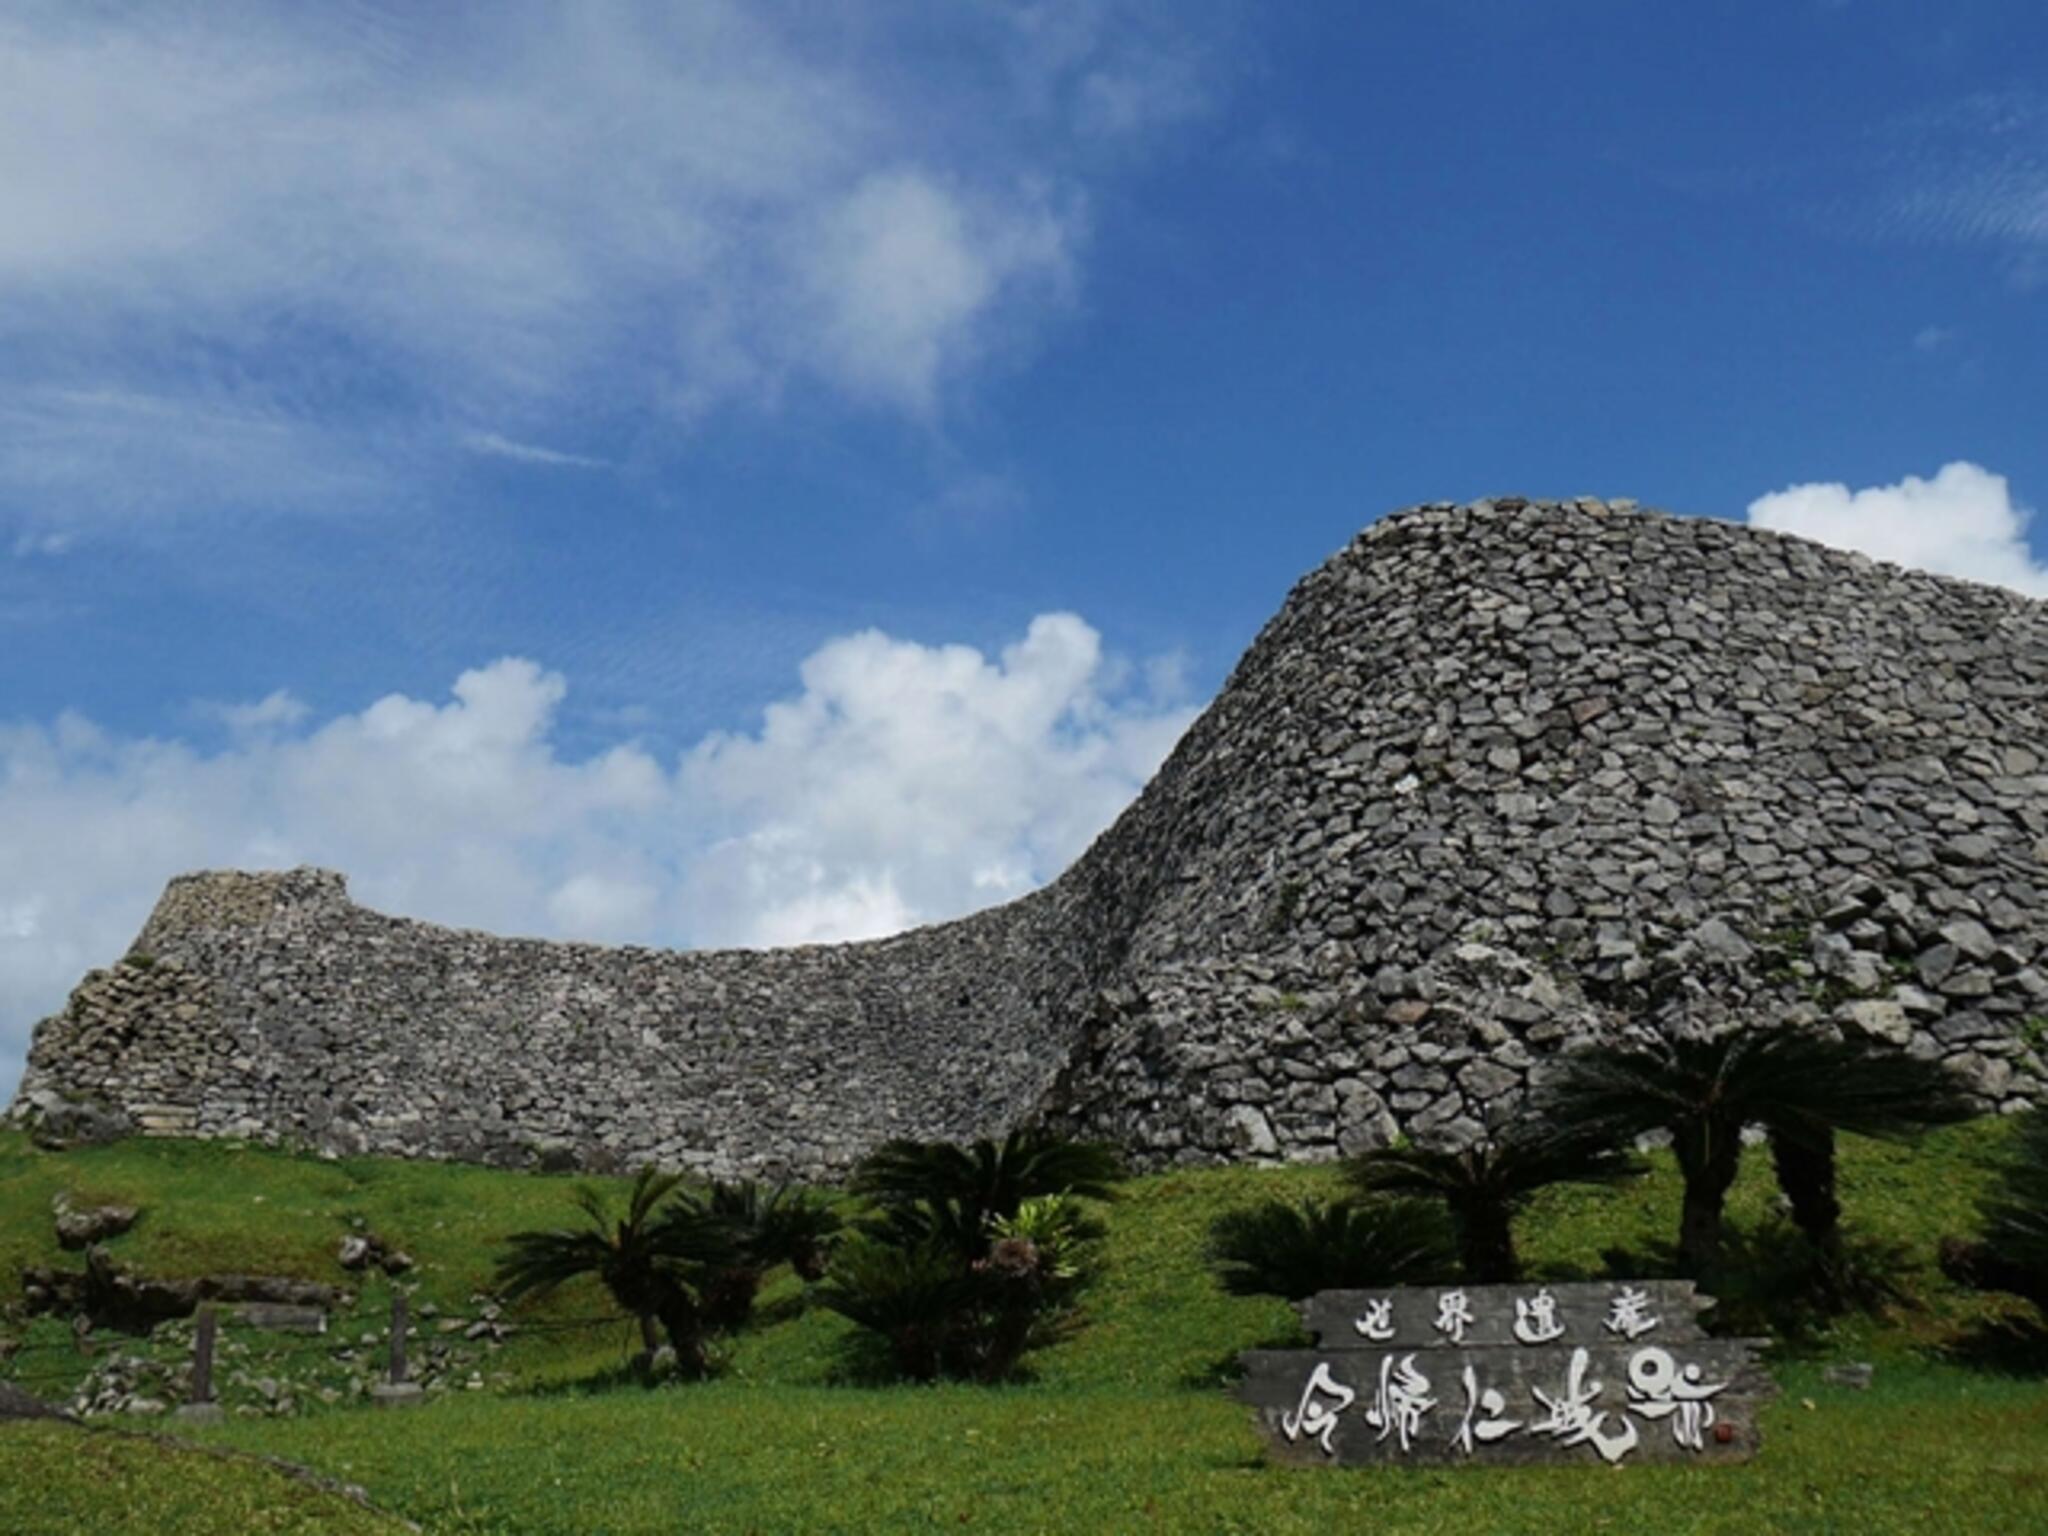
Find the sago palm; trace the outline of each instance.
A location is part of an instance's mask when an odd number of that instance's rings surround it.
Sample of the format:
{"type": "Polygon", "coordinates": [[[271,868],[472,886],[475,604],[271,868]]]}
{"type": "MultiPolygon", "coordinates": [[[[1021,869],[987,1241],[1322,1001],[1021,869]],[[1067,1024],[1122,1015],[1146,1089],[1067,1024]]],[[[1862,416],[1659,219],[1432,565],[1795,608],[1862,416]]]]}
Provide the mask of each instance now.
{"type": "Polygon", "coordinates": [[[816,1302],[883,1338],[899,1373],[915,1380],[930,1380],[941,1374],[956,1336],[968,1318],[976,1292],[976,1279],[951,1245],[936,1239],[900,1244],[861,1231],[837,1244],[824,1283],[815,1294],[816,1302]]]}
{"type": "Polygon", "coordinates": [[[681,1178],[649,1168],[640,1172],[629,1193],[624,1213],[615,1218],[608,1202],[596,1188],[581,1186],[573,1198],[587,1220],[582,1227],[513,1233],[497,1266],[498,1286],[507,1300],[545,1294],[579,1277],[594,1276],[622,1310],[637,1319],[648,1359],[661,1342],[656,1327],[667,1333],[681,1370],[700,1375],[706,1367],[702,1306],[691,1282],[709,1267],[730,1261],[736,1250],[729,1227],[723,1220],[669,1202],[681,1178]]]}
{"type": "Polygon", "coordinates": [[[1505,1283],[1521,1278],[1511,1223],[1517,1211],[1540,1189],[1558,1183],[1612,1183],[1642,1172],[1640,1163],[1608,1141],[1572,1135],[1526,1119],[1492,1139],[1454,1150],[1408,1146],[1390,1147],[1366,1153],[1349,1164],[1351,1182],[1364,1194],[1411,1196],[1442,1203],[1456,1235],[1465,1279],[1478,1283],[1505,1283]]]}
{"type": "Polygon", "coordinates": [[[881,1229],[907,1242],[930,1238],[950,1243],[965,1254],[980,1254],[987,1246],[990,1222],[1015,1217],[1024,1200],[1058,1193],[1109,1201],[1125,1172],[1121,1156],[1105,1143],[1071,1141],[1042,1129],[1014,1130],[1000,1142],[984,1138],[968,1146],[942,1141],[895,1140],[882,1145],[856,1168],[849,1187],[882,1207],[881,1229]]]}
{"type": "Polygon", "coordinates": [[[1725,1199],[1739,1169],[1744,1127],[1761,1124],[1782,1150],[1777,1164],[1797,1220],[1824,1252],[1834,1250],[1839,1210],[1834,1187],[1834,1137],[1840,1131],[1886,1138],[1904,1137],[1969,1115],[1972,1107],[1958,1080],[1944,1069],[1895,1049],[1783,1027],[1765,1027],[1711,1036],[1678,1036],[1596,1047],[1564,1055],[1534,1107],[1549,1122],[1617,1145],[1658,1128],[1669,1132],[1684,1184],[1678,1252],[1687,1274],[1703,1276],[1718,1264],[1725,1199]]]}
{"type": "Polygon", "coordinates": [[[842,1224],[838,1214],[817,1197],[786,1185],[766,1189],[755,1180],[717,1181],[678,1196],[680,1204],[707,1219],[724,1224],[731,1237],[734,1252],[731,1261],[712,1267],[704,1279],[703,1300],[709,1326],[723,1331],[738,1328],[750,1318],[754,1300],[768,1271],[789,1262],[806,1281],[821,1278],[831,1242],[842,1224]]]}
{"type": "Polygon", "coordinates": [[[1269,1294],[1297,1301],[1323,1290],[1429,1283],[1446,1279],[1456,1267],[1453,1240],[1442,1210],[1431,1204],[1407,1198],[1325,1202],[1311,1198],[1296,1203],[1275,1199],[1219,1216],[1211,1226],[1206,1253],[1222,1287],[1234,1295],[1269,1294]]]}

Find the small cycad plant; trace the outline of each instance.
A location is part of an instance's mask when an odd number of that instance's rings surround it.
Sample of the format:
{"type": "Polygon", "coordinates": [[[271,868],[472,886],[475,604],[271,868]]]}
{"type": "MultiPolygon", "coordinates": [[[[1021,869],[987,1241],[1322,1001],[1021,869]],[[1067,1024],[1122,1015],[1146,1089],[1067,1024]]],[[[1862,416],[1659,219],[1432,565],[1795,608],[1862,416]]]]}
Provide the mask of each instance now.
{"type": "Polygon", "coordinates": [[[1457,1148],[1396,1145],[1368,1152],[1353,1160],[1347,1169],[1354,1186],[1366,1195],[1395,1195],[1435,1201],[1443,1206],[1456,1237],[1464,1279],[1477,1283],[1505,1283],[1520,1280],[1522,1271],[1513,1235],[1513,1218],[1539,1190],[1560,1183],[1606,1184],[1640,1175],[1644,1166],[1620,1147],[1539,1120],[1525,1119],[1510,1124],[1490,1138],[1457,1148]]]}
{"type": "Polygon", "coordinates": [[[739,1248],[730,1223],[673,1198],[682,1180],[649,1167],[636,1177],[623,1212],[616,1212],[596,1187],[580,1187],[573,1198],[584,1219],[580,1226],[518,1232],[510,1237],[496,1267],[500,1292],[508,1301],[545,1294],[587,1276],[600,1282],[615,1304],[637,1321],[643,1342],[642,1369],[650,1372],[663,1332],[673,1350],[679,1374],[692,1377],[708,1374],[712,1366],[706,1338],[712,1329],[705,1309],[708,1275],[736,1260],[739,1248]]]}
{"type": "Polygon", "coordinates": [[[1023,1354],[1058,1337],[1075,1323],[1077,1299],[1099,1270],[1102,1229],[1089,1204],[1112,1198],[1123,1173],[1121,1158],[1104,1144],[1068,1142],[1048,1132],[1032,1130],[964,1147],[944,1142],[893,1142],[857,1168],[852,1187],[875,1201],[875,1213],[838,1244],[815,1300],[884,1340],[897,1373],[921,1381],[943,1376],[991,1382],[1012,1374],[1023,1354]]]}
{"type": "Polygon", "coordinates": [[[750,1320],[754,1303],[766,1275],[786,1262],[808,1283],[822,1278],[831,1247],[843,1225],[840,1216],[821,1197],[787,1185],[768,1187],[752,1179],[736,1181],[713,1180],[709,1185],[682,1193],[679,1203],[710,1221],[721,1224],[733,1235],[729,1261],[710,1267],[704,1278],[704,1306],[708,1325],[721,1333],[740,1329],[750,1320]]]}
{"type": "Polygon", "coordinates": [[[1275,1198],[1221,1215],[1212,1224],[1206,1249],[1211,1266],[1224,1290],[1238,1295],[1275,1295],[1298,1301],[1323,1290],[1431,1283],[1449,1278],[1458,1268],[1451,1225],[1440,1208],[1423,1200],[1400,1198],[1321,1200],[1310,1198],[1295,1202],[1275,1198]]]}

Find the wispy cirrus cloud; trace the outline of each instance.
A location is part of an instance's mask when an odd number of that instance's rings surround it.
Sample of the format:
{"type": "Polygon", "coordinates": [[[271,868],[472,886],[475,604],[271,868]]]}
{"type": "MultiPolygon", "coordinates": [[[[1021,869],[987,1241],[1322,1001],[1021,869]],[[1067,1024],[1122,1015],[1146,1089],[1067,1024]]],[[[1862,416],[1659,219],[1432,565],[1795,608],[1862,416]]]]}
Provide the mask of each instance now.
{"type": "Polygon", "coordinates": [[[555,467],[600,468],[610,467],[608,461],[600,458],[561,451],[540,445],[512,440],[494,432],[471,432],[461,438],[462,446],[470,452],[487,457],[503,458],[521,463],[555,467]]]}
{"type": "Polygon", "coordinates": [[[1071,299],[1087,246],[1094,142],[1142,140],[1204,109],[1211,87],[1174,8],[1141,0],[1075,0],[978,8],[852,10],[699,0],[691,4],[298,7],[27,4],[0,16],[0,406],[29,423],[0,439],[0,504],[53,517],[128,511],[140,499],[298,504],[348,474],[374,478],[399,420],[409,453],[447,444],[541,467],[582,465],[596,457],[558,426],[622,411],[774,408],[796,392],[927,422],[992,362],[1015,356],[1071,299]],[[151,477],[116,472],[98,446],[176,438],[151,477]],[[935,75],[905,63],[935,46],[958,67],[935,75]],[[283,459],[315,466],[306,478],[266,472],[283,459]],[[438,421],[493,423],[468,434],[438,421]]]}
{"type": "Polygon", "coordinates": [[[1854,219],[1878,236],[1989,246],[2001,250],[2014,271],[2030,267],[2048,247],[2048,95],[2025,90],[1978,94],[1909,115],[1889,125],[1877,136],[1868,174],[1871,184],[1854,219]]]}
{"type": "Polygon", "coordinates": [[[195,513],[252,514],[284,509],[334,510],[390,502],[398,493],[398,461],[376,434],[357,427],[337,432],[277,401],[265,389],[223,391],[200,381],[156,381],[152,388],[71,388],[10,384],[0,362],[0,529],[20,552],[58,553],[70,547],[79,527],[166,520],[195,513]]]}

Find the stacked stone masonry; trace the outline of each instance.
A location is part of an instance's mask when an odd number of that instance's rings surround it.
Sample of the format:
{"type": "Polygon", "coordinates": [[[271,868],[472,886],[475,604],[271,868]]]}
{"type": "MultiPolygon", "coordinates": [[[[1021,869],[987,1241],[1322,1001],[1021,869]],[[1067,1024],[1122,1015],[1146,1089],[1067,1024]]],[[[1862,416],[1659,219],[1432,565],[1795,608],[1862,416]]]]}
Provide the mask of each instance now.
{"type": "Polygon", "coordinates": [[[1448,1142],[1477,1136],[1561,1047],[1620,1029],[1797,1020],[1869,1035],[1954,1063],[1992,1110],[2042,1098],[2048,1010],[2048,604],[1733,525],[1637,511],[1631,502],[1501,500],[1414,508],[1379,521],[1299,584],[1140,798],[1061,878],[1013,904],[880,941],[773,951],[677,952],[510,939],[385,916],[354,905],[331,872],[197,874],[174,879],[126,960],[89,976],[37,1033],[13,1114],[30,1122],[86,1115],[148,1131],[541,1166],[667,1164],[725,1173],[831,1175],[886,1137],[986,1135],[1033,1118],[1122,1141],[1143,1164],[1259,1157],[1324,1160],[1404,1133],[1448,1142]]]}

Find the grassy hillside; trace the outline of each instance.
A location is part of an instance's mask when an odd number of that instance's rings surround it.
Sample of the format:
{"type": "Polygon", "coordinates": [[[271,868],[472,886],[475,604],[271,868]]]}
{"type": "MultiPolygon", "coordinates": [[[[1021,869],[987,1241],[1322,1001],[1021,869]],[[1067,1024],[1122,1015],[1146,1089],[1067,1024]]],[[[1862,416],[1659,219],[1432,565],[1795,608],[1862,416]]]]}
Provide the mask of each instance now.
{"type": "Polygon", "coordinates": [[[7,1480],[0,1487],[0,1520],[17,1536],[95,1536],[108,1531],[206,1532],[227,1536],[259,1532],[285,1536],[386,1536],[405,1529],[404,1522],[293,1478],[247,1455],[224,1455],[213,1448],[175,1445],[160,1437],[121,1433],[86,1434],[59,1424],[0,1424],[0,1466],[7,1480]]]}
{"type": "MultiPolygon", "coordinates": [[[[265,1270],[342,1283],[334,1246],[355,1221],[415,1254],[415,1305],[433,1309],[415,1351],[459,1349],[423,1410],[390,1414],[361,1407],[351,1389],[379,1355],[386,1282],[364,1284],[356,1309],[323,1339],[230,1330],[222,1387],[234,1416],[207,1441],[282,1456],[367,1488],[378,1502],[435,1530],[525,1532],[947,1529],[1308,1531],[1369,1518],[1377,1530],[1971,1530],[2048,1528],[2048,1387],[2040,1377],[1989,1368],[2020,1309],[1950,1289],[1932,1263],[1936,1239],[1963,1228],[2000,1126],[1952,1130],[1912,1150],[1856,1142],[1845,1149],[1844,1196],[1860,1253],[1895,1286],[1900,1300],[1875,1312],[1821,1319],[1793,1300],[1765,1256],[1783,1249],[1763,1157],[1752,1158],[1731,1209],[1754,1260],[1722,1308],[1734,1328],[1770,1321],[1790,1333],[1763,1456],[1749,1468],[1335,1473],[1265,1467],[1249,1417],[1221,1389],[1237,1350],[1294,1336],[1285,1304],[1222,1296],[1202,1270],[1200,1240],[1216,1212],[1267,1195],[1333,1189],[1327,1169],[1215,1169],[1143,1178],[1111,1212],[1110,1276],[1091,1298],[1085,1330],[1034,1359],[1032,1380],[1005,1388],[873,1386],[842,1320],[804,1307],[801,1287],[786,1275],[767,1289],[758,1326],[728,1345],[724,1378],[708,1386],[643,1389],[624,1378],[630,1332],[616,1322],[557,1327],[606,1311],[594,1290],[561,1294],[499,1348],[462,1337],[503,1234],[565,1219],[571,1180],[372,1160],[330,1162],[218,1145],[142,1141],[53,1157],[0,1136],[0,1291],[15,1296],[23,1264],[60,1262],[48,1215],[53,1194],[143,1204],[145,1216],[111,1251],[151,1273],[265,1270]],[[1822,1383],[1823,1363],[1839,1357],[1877,1360],[1877,1388],[1863,1393],[1822,1383]],[[268,1411],[281,1385],[294,1413],[268,1411]]],[[[356,1507],[280,1506],[267,1525],[245,1515],[272,1474],[210,1463],[223,1514],[134,1505],[141,1489],[190,1485],[190,1468],[130,1443],[117,1453],[77,1431],[0,1425],[0,1530],[369,1530],[356,1507]],[[68,1444],[142,1463],[122,1479],[95,1472],[68,1444]]],[[[1521,1225],[1525,1252],[1546,1279],[1655,1271],[1676,1221],[1676,1175],[1661,1161],[1649,1179],[1614,1191],[1551,1191],[1521,1225]]],[[[107,1357],[77,1357],[67,1329],[47,1320],[0,1327],[25,1345],[10,1373],[54,1398],[107,1357]]],[[[171,1370],[185,1348],[174,1328],[157,1340],[119,1341],[121,1353],[171,1370]]]]}

